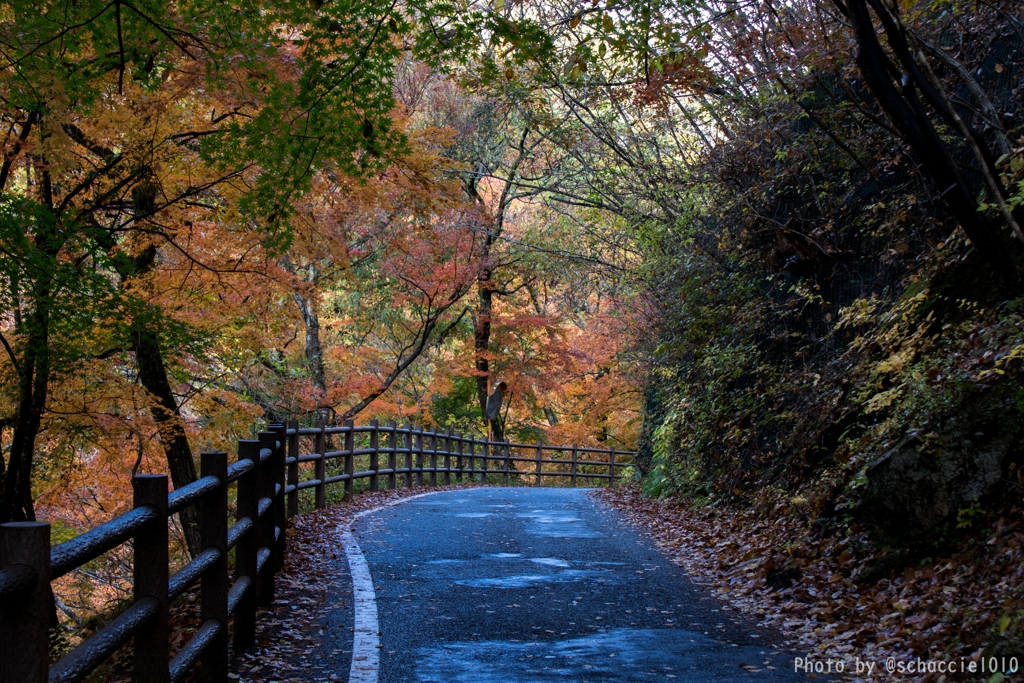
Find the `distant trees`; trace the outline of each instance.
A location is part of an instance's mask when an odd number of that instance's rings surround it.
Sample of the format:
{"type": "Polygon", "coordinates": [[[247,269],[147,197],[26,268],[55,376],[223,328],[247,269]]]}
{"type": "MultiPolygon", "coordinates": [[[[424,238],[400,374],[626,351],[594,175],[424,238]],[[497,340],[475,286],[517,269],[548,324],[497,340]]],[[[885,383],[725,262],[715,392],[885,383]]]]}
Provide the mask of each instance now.
{"type": "MultiPolygon", "coordinates": [[[[353,417],[371,406],[383,416],[429,418],[473,330],[474,307],[466,297],[475,288],[489,292],[489,269],[509,265],[496,259],[490,209],[464,191],[465,161],[450,152],[457,132],[428,120],[463,95],[462,85],[437,71],[500,39],[510,61],[523,65],[550,46],[550,36],[528,17],[509,21],[498,8],[458,11],[446,2],[419,2],[414,7],[343,1],[297,5],[139,4],[80,2],[63,9],[16,2],[1,25],[4,139],[0,166],[0,295],[2,299],[0,380],[7,390],[0,406],[1,480],[0,521],[34,518],[37,494],[50,504],[70,498],[106,509],[96,493],[102,477],[126,477],[130,469],[168,469],[176,487],[196,479],[194,452],[247,434],[253,420],[328,412],[338,419],[353,417]],[[72,470],[104,462],[91,493],[69,489],[72,470]]],[[[523,318],[520,309],[537,310],[539,279],[531,275],[515,283],[511,293],[534,292],[501,313],[546,333],[519,338],[527,346],[550,339],[557,318],[523,318]]],[[[544,412],[523,403],[523,422],[533,424],[544,412]]],[[[196,547],[194,520],[184,518],[184,539],[196,547]]],[[[501,360],[518,348],[508,347],[487,352],[501,360]]]]}
{"type": "MultiPolygon", "coordinates": [[[[829,453],[844,428],[832,433],[812,391],[793,386],[832,387],[824,381],[856,337],[838,324],[852,303],[877,298],[893,304],[906,287],[922,288],[924,279],[980,299],[1019,292],[1021,248],[1020,134],[1021,14],[1013,3],[972,4],[955,1],[895,5],[871,0],[817,0],[753,3],[669,0],[655,3],[517,3],[495,7],[509,19],[528,16],[550,37],[551,48],[524,61],[497,36],[478,51],[479,66],[459,71],[493,102],[499,125],[487,132],[491,164],[475,162],[474,188],[488,175],[495,207],[505,195],[518,196],[573,225],[572,237],[555,245],[537,231],[502,254],[557,253],[564,263],[590,260],[603,283],[617,289],[660,332],[644,343],[644,325],[628,325],[634,344],[623,357],[642,359],[651,379],[666,426],[656,435],[663,455],[691,453],[696,467],[675,474],[691,482],[699,471],[725,490],[739,490],[782,450],[813,468],[810,453],[829,453]],[[958,243],[957,230],[970,241],[961,266],[935,251],[958,243]],[[941,259],[947,270],[922,267],[941,259]]],[[[497,376],[498,360],[482,352],[493,347],[493,334],[478,326],[477,374],[497,376]]],[[[500,288],[542,284],[518,268],[505,268],[500,288]]]]}

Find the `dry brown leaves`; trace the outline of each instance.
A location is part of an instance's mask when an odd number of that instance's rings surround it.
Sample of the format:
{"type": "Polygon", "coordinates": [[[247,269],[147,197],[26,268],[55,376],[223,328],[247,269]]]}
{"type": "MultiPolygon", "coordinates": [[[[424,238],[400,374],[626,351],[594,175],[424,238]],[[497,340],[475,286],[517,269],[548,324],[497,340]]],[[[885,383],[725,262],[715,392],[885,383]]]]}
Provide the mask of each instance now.
{"type": "MultiPolygon", "coordinates": [[[[697,582],[710,588],[718,598],[782,632],[788,646],[819,659],[876,661],[880,668],[889,656],[906,662],[916,658],[975,661],[1003,634],[1018,636],[1024,605],[1024,563],[1020,562],[1024,539],[1019,509],[1010,510],[994,524],[992,533],[970,547],[871,584],[856,584],[849,580],[875,559],[863,535],[830,536],[815,530],[804,513],[782,501],[752,509],[691,508],[674,501],[651,500],[634,488],[616,488],[595,494],[655,540],[670,559],[687,570],[697,582]]],[[[891,675],[877,669],[873,678],[859,680],[990,681],[991,675],[891,675]]],[[[1004,680],[1023,680],[1018,674],[1004,680]]]]}

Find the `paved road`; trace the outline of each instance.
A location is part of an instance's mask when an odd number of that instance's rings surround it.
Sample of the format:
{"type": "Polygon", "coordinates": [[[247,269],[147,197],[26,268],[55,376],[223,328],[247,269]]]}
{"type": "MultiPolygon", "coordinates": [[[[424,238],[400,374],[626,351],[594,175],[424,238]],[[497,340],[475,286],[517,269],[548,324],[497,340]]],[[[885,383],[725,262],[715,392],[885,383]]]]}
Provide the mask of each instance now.
{"type": "MultiPolygon", "coordinates": [[[[597,682],[796,680],[791,658],[772,647],[773,635],[737,617],[688,581],[684,572],[661,556],[651,543],[628,527],[617,513],[592,501],[583,489],[482,488],[443,492],[422,497],[362,517],[355,525],[354,536],[362,550],[376,591],[380,633],[380,668],[376,675],[381,683],[541,683],[555,680],[597,682]]],[[[352,643],[351,620],[339,619],[326,635],[336,643],[352,643]]]]}

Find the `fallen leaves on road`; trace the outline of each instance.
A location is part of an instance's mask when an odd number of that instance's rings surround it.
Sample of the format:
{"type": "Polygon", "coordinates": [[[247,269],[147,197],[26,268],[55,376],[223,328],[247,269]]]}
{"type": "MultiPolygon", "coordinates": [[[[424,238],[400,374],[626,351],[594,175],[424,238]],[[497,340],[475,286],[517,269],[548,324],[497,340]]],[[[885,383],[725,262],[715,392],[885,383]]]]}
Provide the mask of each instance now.
{"type": "Polygon", "coordinates": [[[675,563],[686,568],[695,583],[706,585],[720,599],[758,620],[760,625],[781,631],[788,645],[817,660],[872,661],[879,663],[874,680],[960,681],[1018,681],[1020,677],[942,675],[890,676],[881,665],[889,656],[905,662],[916,658],[977,661],[984,655],[1020,656],[1021,633],[1024,628],[1024,535],[1020,510],[1014,508],[998,519],[984,539],[943,558],[915,564],[875,583],[855,583],[851,580],[879,559],[863,532],[822,531],[811,524],[808,516],[782,498],[747,509],[686,507],[676,501],[647,499],[637,487],[597,491],[596,496],[621,512],[631,522],[649,534],[675,563]]]}

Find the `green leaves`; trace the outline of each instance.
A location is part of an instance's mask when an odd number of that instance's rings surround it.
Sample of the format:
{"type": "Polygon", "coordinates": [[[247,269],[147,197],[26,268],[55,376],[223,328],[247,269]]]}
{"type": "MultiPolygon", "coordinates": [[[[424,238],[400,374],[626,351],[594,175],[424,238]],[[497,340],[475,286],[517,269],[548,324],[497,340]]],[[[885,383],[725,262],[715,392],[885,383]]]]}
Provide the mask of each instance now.
{"type": "Polygon", "coordinates": [[[488,31],[512,51],[512,61],[520,63],[543,50],[544,36],[527,22],[514,22],[500,16],[504,0],[498,0],[494,12],[464,11],[453,2],[428,0],[401,7],[384,0],[355,0],[225,3],[214,0],[108,2],[104,0],[83,0],[63,8],[18,1],[9,6],[13,20],[0,29],[2,79],[9,120],[24,120],[27,111],[45,112],[48,127],[108,115],[111,97],[126,95],[137,101],[140,94],[178,88],[195,93],[185,105],[207,109],[178,134],[201,152],[204,161],[225,175],[244,173],[246,188],[237,206],[278,248],[288,243],[286,221],[295,197],[309,187],[311,176],[326,166],[350,176],[370,177],[406,148],[404,137],[392,125],[394,65],[402,51],[411,47],[417,56],[433,61],[462,57],[480,45],[479,36],[488,31]]]}
{"type": "Polygon", "coordinates": [[[16,311],[21,323],[12,330],[16,340],[31,339],[34,333],[61,341],[50,350],[49,361],[52,370],[65,370],[92,352],[91,341],[97,321],[113,319],[122,300],[107,268],[107,255],[78,233],[59,226],[48,208],[28,198],[10,197],[0,204],[0,277],[8,286],[0,288],[0,306],[6,311],[16,311]]]}

